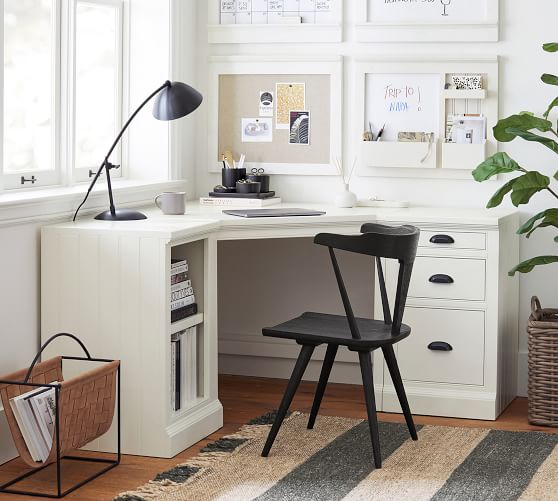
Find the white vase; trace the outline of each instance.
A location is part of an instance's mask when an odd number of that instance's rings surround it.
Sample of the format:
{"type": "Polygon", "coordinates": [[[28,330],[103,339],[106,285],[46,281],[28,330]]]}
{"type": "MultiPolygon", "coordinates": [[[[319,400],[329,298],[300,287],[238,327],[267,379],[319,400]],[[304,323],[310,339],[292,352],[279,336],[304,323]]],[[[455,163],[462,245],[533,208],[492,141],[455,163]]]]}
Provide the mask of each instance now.
{"type": "Polygon", "coordinates": [[[354,193],[349,190],[349,184],[345,182],[343,191],[339,192],[335,198],[335,206],[342,208],[351,208],[355,206],[357,201],[357,197],[354,193]]]}

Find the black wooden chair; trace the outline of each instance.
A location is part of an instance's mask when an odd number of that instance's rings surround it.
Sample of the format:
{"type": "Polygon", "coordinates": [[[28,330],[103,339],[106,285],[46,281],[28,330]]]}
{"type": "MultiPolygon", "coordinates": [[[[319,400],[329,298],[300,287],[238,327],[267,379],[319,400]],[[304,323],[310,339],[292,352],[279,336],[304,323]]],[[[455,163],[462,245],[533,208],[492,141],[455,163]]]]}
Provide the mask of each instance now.
{"type": "Polygon", "coordinates": [[[273,327],[263,329],[263,336],[292,339],[301,345],[301,350],[262,453],[264,457],[268,455],[298,387],[315,347],[325,343],[327,348],[308,424],[308,430],[313,428],[339,346],[347,346],[349,350],[358,352],[365,396],[375,464],[376,468],[381,468],[381,457],[374,391],[371,352],[381,348],[402,408],[412,440],[417,440],[417,435],[392,345],[409,336],[412,328],[402,323],[403,314],[419,237],[419,230],[412,226],[391,227],[373,223],[361,226],[361,235],[350,236],[323,233],[315,236],[314,243],[328,247],[346,316],[307,312],[296,318],[273,327]],[[375,257],[384,317],[383,321],[360,318],[355,318],[335,254],[334,248],[375,257]],[[392,319],[382,265],[380,258],[398,259],[400,267],[392,319]]]}

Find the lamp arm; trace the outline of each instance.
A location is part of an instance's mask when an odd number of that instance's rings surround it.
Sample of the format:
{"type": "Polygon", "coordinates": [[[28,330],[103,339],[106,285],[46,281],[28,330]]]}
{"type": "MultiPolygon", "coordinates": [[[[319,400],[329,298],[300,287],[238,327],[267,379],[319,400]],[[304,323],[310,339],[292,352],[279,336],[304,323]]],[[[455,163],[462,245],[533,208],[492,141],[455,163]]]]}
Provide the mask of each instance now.
{"type": "MultiPolygon", "coordinates": [[[[109,158],[127,129],[132,121],[144,106],[155,96],[161,91],[171,85],[171,83],[168,79],[164,84],[159,87],[148,96],[130,116],[117,136],[91,182],[83,200],[76,210],[72,221],[75,221],[78,213],[87,200],[89,195],[103,170],[109,162],[109,158]]],[[[110,183],[110,177],[108,186],[110,202],[111,207],[110,208],[111,212],[114,212],[114,205],[112,201],[112,189],[110,183]]]]}

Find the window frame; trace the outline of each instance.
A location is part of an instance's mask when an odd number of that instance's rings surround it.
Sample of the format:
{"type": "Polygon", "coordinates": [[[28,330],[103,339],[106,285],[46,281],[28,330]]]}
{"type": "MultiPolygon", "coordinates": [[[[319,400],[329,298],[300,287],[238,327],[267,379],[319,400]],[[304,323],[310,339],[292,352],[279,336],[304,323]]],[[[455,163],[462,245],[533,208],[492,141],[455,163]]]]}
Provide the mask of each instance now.
{"type": "MultiPolygon", "coordinates": [[[[78,168],[75,161],[76,155],[76,146],[75,142],[76,134],[76,47],[77,7],[78,3],[111,7],[116,9],[116,53],[117,57],[116,66],[115,98],[116,102],[115,113],[115,138],[123,124],[124,94],[124,79],[125,53],[124,42],[125,20],[124,4],[123,0],[73,0],[71,4],[73,9],[72,18],[73,25],[71,31],[72,39],[69,45],[73,52],[71,81],[72,85],[71,94],[68,100],[71,104],[72,109],[71,113],[70,134],[68,145],[70,149],[68,167],[71,183],[89,182],[104,159],[99,157],[98,165],[78,168]]],[[[115,164],[123,166],[123,149],[121,141],[115,149],[111,156],[111,161],[115,164]]],[[[122,167],[111,171],[111,178],[123,177],[122,167]]]]}
{"type": "MultiPolygon", "coordinates": [[[[3,169],[3,160],[0,168],[0,193],[58,186],[66,186],[89,182],[89,168],[76,168],[75,163],[76,87],[76,18],[78,2],[93,5],[111,6],[116,9],[116,28],[117,68],[115,120],[117,131],[122,125],[124,106],[124,76],[127,63],[128,44],[125,44],[125,34],[127,30],[127,17],[124,0],[51,0],[54,11],[53,33],[52,76],[53,93],[52,98],[52,159],[54,168],[49,171],[28,170],[16,173],[5,173],[3,169]],[[34,175],[36,180],[33,184],[21,181],[22,176],[28,178],[34,175]]],[[[4,53],[2,40],[0,79],[0,111],[2,118],[0,125],[0,154],[3,159],[4,141],[4,53]]],[[[120,144],[113,154],[112,159],[114,163],[121,164],[125,147],[120,144]]],[[[0,0],[0,22],[4,23],[4,0],[0,0]]],[[[121,169],[111,172],[111,177],[122,177],[121,169]]],[[[91,169],[94,173],[98,166],[92,166],[91,169]]]]}
{"type": "MultiPolygon", "coordinates": [[[[0,108],[3,117],[0,122],[2,162],[0,187],[4,190],[36,188],[59,185],[61,181],[61,171],[60,167],[61,155],[61,106],[63,100],[60,91],[61,75],[60,71],[61,65],[61,57],[62,37],[61,27],[62,5],[58,0],[50,0],[53,8],[52,39],[52,45],[51,62],[53,69],[51,76],[52,93],[51,100],[52,117],[51,148],[51,159],[53,168],[49,171],[25,170],[15,173],[5,173],[3,167],[4,139],[4,39],[1,40],[2,48],[0,57],[2,62],[0,89],[1,87],[0,108]],[[35,182],[27,182],[22,179],[32,179],[35,175],[35,182]]],[[[4,0],[0,0],[2,26],[4,22],[4,0]]]]}

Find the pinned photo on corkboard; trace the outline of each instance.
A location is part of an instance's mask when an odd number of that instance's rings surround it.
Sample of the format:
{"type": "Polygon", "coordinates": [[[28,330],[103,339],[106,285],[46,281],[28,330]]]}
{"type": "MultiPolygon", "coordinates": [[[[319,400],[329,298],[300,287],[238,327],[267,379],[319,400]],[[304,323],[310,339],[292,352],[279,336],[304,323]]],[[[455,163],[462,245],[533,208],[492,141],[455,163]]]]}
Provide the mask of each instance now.
{"type": "Polygon", "coordinates": [[[276,129],[289,129],[290,125],[290,119],[289,112],[292,110],[303,110],[306,108],[305,97],[305,83],[276,83],[276,99],[277,103],[276,124],[276,129]]]}
{"type": "Polygon", "coordinates": [[[259,106],[259,113],[260,117],[273,117],[274,105],[274,99],[272,91],[260,91],[259,106]]]}
{"type": "Polygon", "coordinates": [[[310,145],[310,113],[307,111],[290,111],[289,115],[290,117],[290,130],[289,143],[297,145],[310,145]]]}
{"type": "Polygon", "coordinates": [[[243,143],[250,142],[273,142],[272,127],[272,118],[241,118],[241,140],[243,143]]]}

